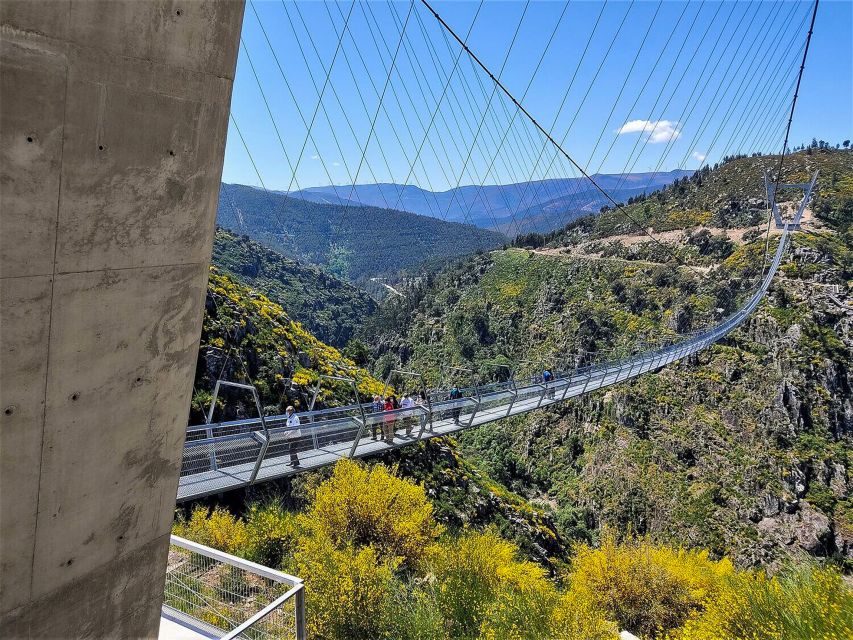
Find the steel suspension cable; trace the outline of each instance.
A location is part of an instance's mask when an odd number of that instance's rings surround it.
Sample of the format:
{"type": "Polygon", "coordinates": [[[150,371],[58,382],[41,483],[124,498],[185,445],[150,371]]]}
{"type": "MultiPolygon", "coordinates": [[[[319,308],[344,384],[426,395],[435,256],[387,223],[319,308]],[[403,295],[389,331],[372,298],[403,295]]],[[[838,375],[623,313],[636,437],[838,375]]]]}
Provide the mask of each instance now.
{"type": "MultiPolygon", "coordinates": [[[[529,112],[485,65],[432,7],[427,0],[420,0],[440,23],[462,47],[465,51],[483,70],[492,80],[495,84],[536,127],[568,159],[570,163],[590,181],[598,191],[624,215],[636,223],[632,216],[626,213],[621,204],[611,197],[609,193],[598,184],[553,137],[549,132],[545,130],[529,112]]],[[[643,230],[645,234],[662,247],[669,250],[666,246],[646,230],[643,230]]],[[[695,273],[699,275],[691,266],[685,265],[695,273]]]]}

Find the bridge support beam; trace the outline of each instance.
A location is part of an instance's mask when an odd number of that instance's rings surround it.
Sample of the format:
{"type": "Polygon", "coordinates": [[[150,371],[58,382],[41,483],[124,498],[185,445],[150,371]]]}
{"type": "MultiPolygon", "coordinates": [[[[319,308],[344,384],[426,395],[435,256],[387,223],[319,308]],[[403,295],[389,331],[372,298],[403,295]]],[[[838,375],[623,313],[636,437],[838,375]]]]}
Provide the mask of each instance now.
{"type": "Polygon", "coordinates": [[[0,336],[0,624],[4,637],[130,638],[157,637],[170,530],[197,353],[243,7],[242,2],[151,0],[124,1],[3,0],[0,7],[0,336]]]}

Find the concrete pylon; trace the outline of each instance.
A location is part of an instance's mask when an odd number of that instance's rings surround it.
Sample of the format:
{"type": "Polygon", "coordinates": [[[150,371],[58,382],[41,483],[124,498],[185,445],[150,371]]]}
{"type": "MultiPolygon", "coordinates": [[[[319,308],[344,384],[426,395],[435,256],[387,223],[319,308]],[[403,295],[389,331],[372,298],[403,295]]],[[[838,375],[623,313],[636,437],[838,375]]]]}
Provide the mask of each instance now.
{"type": "Polygon", "coordinates": [[[187,0],[1,0],[0,15],[0,636],[9,637],[114,638],[157,637],[168,543],[200,331],[243,8],[243,1],[187,0]]]}

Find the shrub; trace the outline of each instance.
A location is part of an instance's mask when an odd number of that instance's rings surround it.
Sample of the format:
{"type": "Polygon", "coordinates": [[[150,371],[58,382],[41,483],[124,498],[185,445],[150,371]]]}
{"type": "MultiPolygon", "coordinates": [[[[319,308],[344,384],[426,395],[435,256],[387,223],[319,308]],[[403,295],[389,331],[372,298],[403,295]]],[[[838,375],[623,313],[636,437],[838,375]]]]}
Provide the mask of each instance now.
{"type": "Polygon", "coordinates": [[[314,534],[326,536],[337,546],[372,546],[380,557],[391,560],[399,558],[412,565],[420,563],[428,554],[435,539],[442,533],[443,528],[434,521],[433,508],[421,486],[395,477],[386,467],[377,464],[368,470],[354,461],[342,460],[335,467],[331,478],[317,488],[312,506],[302,520],[306,528],[314,534]]]}
{"type": "Polygon", "coordinates": [[[356,548],[351,545],[340,547],[323,535],[310,535],[301,538],[296,560],[298,574],[306,579],[306,605],[308,612],[309,637],[321,640],[375,640],[392,636],[394,621],[394,602],[401,587],[394,577],[396,562],[382,559],[373,547],[356,548]]]}
{"type": "Polygon", "coordinates": [[[774,578],[767,578],[762,574],[741,572],[729,578],[720,594],[709,603],[705,612],[688,621],[681,630],[671,636],[672,640],[845,640],[853,637],[853,592],[844,584],[839,572],[830,569],[800,570],[774,578]]]}
{"type": "Polygon", "coordinates": [[[719,591],[725,578],[733,574],[734,569],[729,560],[716,562],[709,559],[707,552],[694,552],[653,545],[645,541],[629,542],[617,546],[612,536],[605,535],[599,550],[581,545],[573,562],[569,579],[571,596],[584,602],[590,602],[593,608],[600,610],[609,618],[616,620],[622,628],[643,637],[655,637],[666,631],[677,628],[719,591]]]}
{"type": "Polygon", "coordinates": [[[581,598],[577,592],[571,592],[562,596],[552,612],[551,621],[551,639],[556,640],[574,640],[578,639],[591,640],[618,640],[618,630],[616,624],[605,619],[604,613],[588,599],[581,598]]]}
{"type": "Polygon", "coordinates": [[[189,520],[178,519],[173,528],[174,534],[228,553],[235,554],[245,546],[247,540],[246,527],[244,522],[230,513],[226,509],[218,507],[211,510],[202,506],[197,506],[193,509],[189,520]]]}
{"type": "Polygon", "coordinates": [[[246,516],[246,557],[251,560],[270,567],[282,567],[283,563],[292,557],[298,541],[298,531],[295,516],[286,510],[279,503],[274,502],[262,505],[256,503],[249,506],[246,516]]]}
{"type": "Polygon", "coordinates": [[[546,579],[543,568],[530,562],[516,560],[518,548],[500,537],[494,530],[483,532],[468,532],[444,544],[433,560],[432,568],[436,579],[436,599],[440,610],[452,628],[451,636],[455,638],[477,637],[479,633],[488,638],[538,637],[527,635],[514,635],[523,624],[530,624],[539,629],[543,628],[555,596],[554,586],[546,579]],[[516,598],[545,607],[544,611],[522,610],[511,602],[516,598]]]}

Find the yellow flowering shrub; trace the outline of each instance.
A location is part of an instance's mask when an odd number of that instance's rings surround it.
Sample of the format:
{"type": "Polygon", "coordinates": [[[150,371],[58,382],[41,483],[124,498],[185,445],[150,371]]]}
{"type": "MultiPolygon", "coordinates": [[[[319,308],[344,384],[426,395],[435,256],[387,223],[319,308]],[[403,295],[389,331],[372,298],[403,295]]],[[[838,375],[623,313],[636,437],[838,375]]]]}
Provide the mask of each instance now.
{"type": "Polygon", "coordinates": [[[381,558],[374,547],[340,546],[323,534],[302,536],[295,560],[297,573],[305,578],[308,631],[308,636],[317,640],[375,640],[388,637],[394,624],[393,605],[399,586],[394,577],[396,561],[381,558]]]}
{"type": "Polygon", "coordinates": [[[760,573],[740,572],[730,578],[715,599],[709,602],[705,611],[687,621],[683,627],[669,636],[670,640],[848,640],[853,637],[853,590],[846,586],[838,572],[830,569],[800,570],[792,574],[769,578],[760,573]]]}
{"type": "Polygon", "coordinates": [[[448,540],[432,560],[431,568],[436,584],[436,598],[439,608],[452,627],[451,637],[476,637],[479,631],[486,638],[530,637],[516,634],[525,623],[535,623],[539,629],[545,624],[537,611],[521,612],[513,608],[512,599],[522,597],[526,600],[546,604],[555,598],[555,587],[548,581],[542,568],[530,562],[517,560],[518,547],[502,538],[493,529],[485,532],[467,532],[456,539],[448,540]]]}
{"type": "Polygon", "coordinates": [[[629,631],[643,637],[653,637],[682,625],[692,613],[701,608],[719,592],[726,578],[735,572],[729,560],[711,561],[705,551],[697,552],[654,545],[645,541],[626,542],[620,545],[610,536],[605,536],[600,547],[596,549],[586,546],[579,547],[569,576],[570,592],[575,597],[588,602],[629,631]]]}
{"type": "Polygon", "coordinates": [[[263,565],[275,568],[280,568],[291,560],[297,545],[299,533],[295,515],[286,510],[278,503],[263,504],[253,503],[249,507],[245,517],[246,541],[246,557],[263,565]]]}
{"type": "Polygon", "coordinates": [[[247,540],[246,527],[244,522],[230,513],[226,509],[218,507],[211,510],[202,506],[195,506],[188,520],[180,519],[173,525],[173,534],[232,554],[243,548],[247,540]]]}
{"type": "Polygon", "coordinates": [[[374,547],[379,556],[385,558],[399,558],[411,565],[417,565],[429,554],[434,542],[444,530],[433,518],[433,507],[427,498],[423,487],[396,477],[383,465],[376,465],[368,469],[359,463],[349,460],[341,460],[335,465],[332,476],[316,488],[311,507],[302,518],[305,528],[315,534],[325,536],[342,548],[348,544],[374,547]]]}
{"type": "Polygon", "coordinates": [[[613,622],[606,620],[603,611],[595,606],[591,600],[583,598],[577,591],[562,595],[551,613],[551,639],[556,640],[574,640],[578,639],[591,640],[618,640],[618,626],[613,622]]]}

